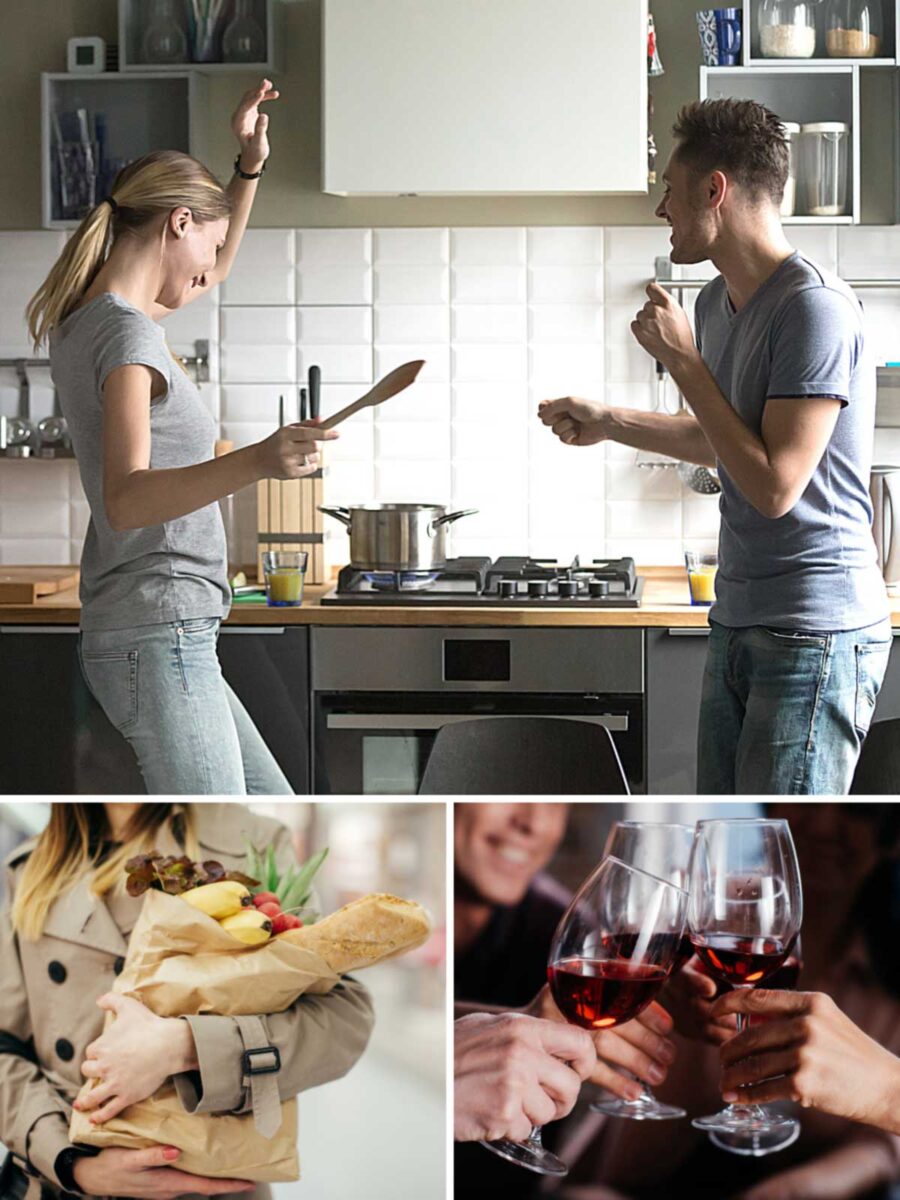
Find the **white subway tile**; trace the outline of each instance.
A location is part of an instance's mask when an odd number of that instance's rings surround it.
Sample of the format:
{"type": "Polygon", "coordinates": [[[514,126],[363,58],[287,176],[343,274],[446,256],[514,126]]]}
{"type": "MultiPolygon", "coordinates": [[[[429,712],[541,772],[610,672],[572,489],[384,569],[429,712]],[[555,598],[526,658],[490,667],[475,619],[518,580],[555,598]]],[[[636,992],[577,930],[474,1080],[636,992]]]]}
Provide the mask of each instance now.
{"type": "Polygon", "coordinates": [[[623,501],[627,500],[668,501],[678,502],[682,499],[683,488],[675,470],[668,468],[660,470],[638,466],[633,457],[631,462],[607,462],[606,467],[607,494],[611,500],[623,501]]]}
{"type": "Polygon", "coordinates": [[[864,279],[895,278],[900,260],[900,227],[850,226],[838,229],[838,251],[839,273],[844,279],[864,279]]]}
{"type": "Polygon", "coordinates": [[[607,305],[625,306],[631,308],[633,316],[647,300],[646,288],[653,277],[652,262],[649,268],[644,263],[618,263],[605,265],[605,300],[607,305]]]}
{"type": "Polygon", "coordinates": [[[6,538],[0,541],[0,561],[5,565],[65,565],[78,564],[78,547],[67,538],[6,538]]]}
{"type": "Polygon", "coordinates": [[[482,458],[468,462],[458,459],[453,465],[453,489],[454,502],[467,506],[478,506],[490,500],[508,498],[514,499],[516,503],[524,506],[527,502],[528,478],[528,464],[524,458],[513,458],[505,455],[502,447],[498,447],[497,458],[488,464],[482,458]]]}
{"type": "MultiPolygon", "coordinates": [[[[375,493],[374,474],[374,466],[372,462],[344,462],[334,461],[329,467],[328,473],[323,480],[323,493],[326,504],[333,506],[350,506],[367,504],[373,502],[375,493]]],[[[325,528],[340,537],[343,527],[335,517],[327,516],[324,522],[325,528]]]]}
{"type": "Polygon", "coordinates": [[[372,268],[367,265],[344,265],[340,264],[310,265],[302,262],[298,267],[296,277],[296,300],[299,305],[349,305],[370,304],[372,300],[372,268]]]}
{"type": "Polygon", "coordinates": [[[221,438],[233,441],[235,450],[261,441],[270,436],[277,427],[277,406],[274,420],[268,421],[251,422],[243,421],[223,421],[221,429],[221,438]]]}
{"type": "Polygon", "coordinates": [[[668,257],[670,249],[670,228],[662,221],[655,225],[639,226],[608,226],[605,231],[605,260],[608,264],[627,263],[637,263],[645,266],[648,278],[653,278],[654,258],[662,256],[668,257]]]}
{"type": "Polygon", "coordinates": [[[375,491],[373,499],[380,503],[403,503],[446,504],[450,493],[450,465],[448,460],[440,459],[403,460],[379,460],[375,467],[375,491]]]}
{"type": "Polygon", "coordinates": [[[454,303],[461,304],[516,304],[525,303],[527,296],[527,276],[526,267],[519,265],[488,266],[484,265],[463,265],[453,267],[451,274],[451,296],[454,303]]]}
{"type": "Polygon", "coordinates": [[[374,260],[376,264],[389,263],[422,264],[446,264],[449,260],[449,230],[445,228],[394,228],[374,230],[374,260]]]}
{"type": "Polygon", "coordinates": [[[603,335],[603,307],[599,305],[533,305],[529,308],[530,326],[530,338],[533,343],[547,343],[552,344],[585,342],[602,343],[603,335]]]}
{"type": "Polygon", "coordinates": [[[603,302],[603,267],[597,263],[586,265],[538,266],[530,268],[530,301],[534,304],[587,304],[603,302]]]}
{"type": "Polygon", "coordinates": [[[526,459],[528,451],[527,427],[523,421],[511,423],[498,416],[486,414],[483,419],[476,421],[454,421],[452,436],[452,451],[454,459],[469,461],[478,460],[492,461],[502,456],[526,459]]]}
{"type": "Polygon", "coordinates": [[[0,534],[5,538],[37,538],[70,537],[69,504],[62,502],[34,497],[27,501],[12,502],[4,501],[0,508],[0,534]]]}
{"type": "Polygon", "coordinates": [[[279,345],[252,345],[232,344],[221,348],[221,370],[223,383],[277,383],[287,388],[296,381],[296,352],[293,346],[279,345]]]}
{"type": "Polygon", "coordinates": [[[531,417],[528,389],[524,382],[474,383],[454,382],[452,390],[453,419],[461,421],[476,421],[488,418],[497,418],[511,424],[526,423],[531,417]]]}
{"type": "Polygon", "coordinates": [[[220,421],[221,413],[221,398],[219,385],[216,383],[202,383],[197,386],[200,398],[207,410],[216,422],[220,421]]]}
{"type": "Polygon", "coordinates": [[[528,514],[527,507],[522,501],[521,497],[510,499],[498,496],[482,500],[478,505],[478,512],[465,518],[467,527],[465,533],[466,538],[472,538],[496,540],[503,548],[500,553],[506,554],[511,552],[505,549],[505,544],[516,544],[528,540],[528,514]]]}
{"type": "Polygon", "coordinates": [[[345,228],[297,229],[296,234],[296,260],[300,267],[342,266],[347,267],[368,266],[372,260],[372,232],[368,229],[345,228]]]}
{"type": "Polygon", "coordinates": [[[296,341],[296,323],[294,309],[287,307],[235,307],[221,309],[221,329],[223,346],[227,348],[235,345],[250,346],[293,346],[296,341]]]}
{"type": "Polygon", "coordinates": [[[396,305],[376,304],[374,310],[374,335],[376,342],[390,344],[435,343],[449,340],[450,333],[449,310],[446,304],[430,305],[396,305]]]}
{"type": "Polygon", "coordinates": [[[279,229],[247,229],[244,234],[239,252],[227,278],[221,285],[220,298],[222,304],[292,304],[295,298],[294,285],[295,234],[293,230],[279,229]]]}
{"type": "Polygon", "coordinates": [[[369,344],[363,345],[303,345],[298,348],[297,357],[297,379],[306,380],[310,365],[318,365],[321,369],[321,380],[333,383],[356,383],[360,385],[372,383],[372,350],[369,344]]]}
{"type": "Polygon", "coordinates": [[[336,430],[338,437],[323,444],[328,464],[357,461],[371,463],[375,455],[374,422],[371,416],[362,411],[352,419],[345,422],[336,430]]]}
{"type": "Polygon", "coordinates": [[[874,462],[880,464],[900,464],[900,428],[876,428],[874,440],[874,462]]]}
{"type": "Polygon", "coordinates": [[[297,309],[297,339],[300,344],[316,344],[329,345],[370,343],[372,339],[372,309],[368,306],[304,306],[297,309]]]}
{"type": "Polygon", "coordinates": [[[630,327],[635,315],[632,309],[619,306],[607,306],[606,314],[607,380],[611,383],[645,383],[656,378],[654,361],[635,339],[630,327]]]}
{"type": "MultiPolygon", "coordinates": [[[[683,534],[685,538],[705,538],[714,539],[718,537],[720,522],[719,495],[700,495],[685,488],[682,501],[683,521],[683,534]]],[[[668,474],[677,474],[673,470],[668,474]]]]}
{"type": "Polygon", "coordinates": [[[571,504],[551,506],[531,503],[529,514],[529,552],[538,557],[555,559],[561,563],[571,563],[577,554],[584,565],[593,559],[603,557],[605,550],[604,512],[602,503],[596,502],[592,504],[571,504]]]}
{"type": "Polygon", "coordinates": [[[212,297],[199,298],[176,310],[160,321],[168,345],[180,354],[194,355],[194,344],[196,340],[204,339],[213,344],[218,343],[219,329],[219,308],[212,297]]]}
{"type": "MultiPolygon", "coordinates": [[[[609,558],[632,557],[639,568],[649,566],[684,566],[684,561],[682,546],[680,539],[632,537],[624,538],[610,536],[611,530],[607,525],[606,552],[609,558]]],[[[689,601],[686,581],[685,583],[685,599],[689,601]]]]}
{"type": "Polygon", "coordinates": [[[608,537],[624,538],[629,537],[658,539],[665,538],[680,538],[682,534],[681,501],[646,500],[642,501],[608,499],[606,503],[606,527],[608,537]]]}
{"type": "MultiPolygon", "coordinates": [[[[278,387],[270,385],[256,385],[226,384],[221,387],[221,420],[230,424],[235,422],[262,425],[268,424],[269,432],[274,432],[278,421],[278,387]]],[[[285,399],[286,420],[296,420],[296,391],[288,385],[283,391],[285,399]]]]}
{"type": "Polygon", "coordinates": [[[452,369],[454,382],[459,381],[525,381],[527,377],[527,352],[524,344],[475,344],[469,345],[458,343],[452,347],[452,369]]]}
{"type": "Polygon", "coordinates": [[[602,342],[593,344],[572,343],[561,345],[533,345],[529,353],[530,369],[529,375],[532,386],[540,390],[549,388],[561,395],[582,395],[595,392],[603,386],[604,370],[604,355],[602,342]]]}
{"type": "Polygon", "coordinates": [[[573,227],[533,227],[528,229],[528,251],[529,263],[534,266],[551,265],[580,265],[603,262],[603,227],[573,227]]]}
{"type": "Polygon", "coordinates": [[[786,234],[791,245],[807,257],[825,269],[836,273],[838,268],[838,227],[809,226],[797,225],[786,228],[786,234]]]}
{"type": "Polygon", "coordinates": [[[380,464],[387,460],[427,458],[434,459],[450,457],[450,429],[445,423],[424,421],[410,422],[382,422],[375,420],[375,458],[380,464]]]}
{"type": "Polygon", "coordinates": [[[452,339],[457,342],[525,342],[527,335],[527,308],[523,305],[452,305],[452,339]]]}
{"type": "Polygon", "coordinates": [[[526,232],[525,228],[500,227],[482,228],[453,228],[450,234],[451,263],[455,266],[504,266],[523,265],[526,260],[526,232]]]}
{"type": "Polygon", "coordinates": [[[400,305],[436,305],[445,304],[449,296],[449,270],[445,264],[379,264],[374,271],[374,299],[377,304],[400,305]]]}
{"type": "Polygon", "coordinates": [[[64,461],[49,461],[4,459],[0,456],[0,504],[5,505],[9,502],[22,501],[29,502],[34,499],[69,502],[69,485],[68,464],[64,461]]]}
{"type": "Polygon", "coordinates": [[[413,389],[421,382],[447,382],[450,377],[450,350],[447,344],[420,344],[416,345],[375,345],[375,378],[379,379],[398,366],[410,361],[424,359],[425,363],[412,387],[413,389]]]}
{"type": "Polygon", "coordinates": [[[422,381],[420,377],[413,386],[391,398],[377,408],[377,421],[379,425],[396,421],[438,421],[449,422],[451,410],[450,401],[450,387],[446,381],[434,382],[422,381]]]}
{"type": "Polygon", "coordinates": [[[449,536],[450,554],[455,557],[485,557],[492,559],[505,555],[516,555],[523,556],[528,553],[528,544],[527,537],[521,534],[512,538],[506,530],[490,537],[471,537],[466,534],[461,525],[452,527],[449,536]]]}

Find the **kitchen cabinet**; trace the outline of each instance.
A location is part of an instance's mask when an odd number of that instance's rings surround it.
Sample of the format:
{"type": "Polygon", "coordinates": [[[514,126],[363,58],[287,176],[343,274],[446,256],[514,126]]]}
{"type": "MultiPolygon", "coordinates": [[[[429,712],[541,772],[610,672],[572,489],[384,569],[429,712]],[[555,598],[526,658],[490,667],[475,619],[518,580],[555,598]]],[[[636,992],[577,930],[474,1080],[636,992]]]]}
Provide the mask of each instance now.
{"type": "Polygon", "coordinates": [[[893,647],[884,681],[876,705],[874,716],[875,721],[900,718],[900,628],[895,628],[893,632],[893,647]]]}
{"type": "Polygon", "coordinates": [[[638,0],[458,0],[323,0],[323,191],[336,194],[460,194],[647,193],[647,1],[638,0]]]}
{"type": "MultiPolygon", "coordinates": [[[[77,627],[68,625],[11,625],[0,627],[0,677],[5,681],[0,697],[0,794],[144,794],[143,783],[130,747],[110,723],[85,686],[77,661],[77,627]]],[[[219,641],[219,656],[224,676],[239,697],[298,795],[309,793],[309,710],[308,631],[304,628],[224,626],[219,641]]]]}
{"type": "Polygon", "coordinates": [[[646,630],[647,692],[647,791],[651,794],[693,794],[696,788],[698,722],[703,675],[707,654],[709,627],[654,628],[646,630]]]}
{"type": "MultiPolygon", "coordinates": [[[[281,19],[280,7],[275,0],[251,0],[250,16],[264,36],[266,51],[258,62],[221,62],[222,37],[235,15],[235,4],[226,4],[216,25],[214,35],[208,44],[209,53],[219,61],[196,61],[200,56],[196,49],[193,19],[183,25],[188,41],[188,56],[191,69],[210,74],[229,72],[250,72],[269,75],[277,71],[276,53],[281,43],[280,27],[276,27],[276,19],[281,19]]],[[[119,0],[118,11],[120,70],[130,72],[150,72],[171,71],[171,65],[146,62],[142,50],[142,42],[151,10],[147,0],[119,0]]]]}
{"type": "Polygon", "coordinates": [[[897,61],[896,33],[900,0],[882,0],[881,5],[883,24],[882,37],[877,56],[856,58],[848,57],[829,57],[826,44],[824,4],[813,3],[813,11],[816,21],[816,38],[814,54],[808,58],[763,58],[760,42],[759,13],[764,0],[745,0],[742,14],[744,21],[742,51],[742,63],[746,66],[770,66],[774,63],[796,66],[808,66],[812,64],[832,65],[839,62],[871,67],[892,67],[897,61]]]}

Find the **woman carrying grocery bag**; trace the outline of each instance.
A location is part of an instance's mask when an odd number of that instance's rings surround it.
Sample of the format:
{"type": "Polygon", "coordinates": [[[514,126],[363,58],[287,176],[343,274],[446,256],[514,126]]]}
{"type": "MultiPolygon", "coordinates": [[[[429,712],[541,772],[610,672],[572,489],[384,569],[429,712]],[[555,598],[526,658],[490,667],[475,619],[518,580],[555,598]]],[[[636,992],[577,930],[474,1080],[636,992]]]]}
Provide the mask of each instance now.
{"type": "Polygon", "coordinates": [[[218,860],[227,871],[243,870],[247,845],[272,846],[281,871],[295,863],[288,830],[275,820],[256,815],[240,804],[115,803],[55,803],[46,830],[17,848],[5,861],[6,902],[0,918],[0,1139],[10,1151],[0,1173],[1,1200],[39,1200],[73,1193],[94,1197],[249,1196],[269,1200],[270,1187],[237,1179],[208,1178],[179,1170],[179,1152],[164,1144],[144,1149],[96,1148],[70,1145],[68,1129],[75,1097],[88,1078],[96,1081],[84,1112],[99,1124],[149,1097],[170,1078],[186,1113],[231,1114],[269,1110],[308,1088],[342,1077],[361,1056],[373,1025],[373,1010],[365,987],[345,976],[327,994],[306,994],[282,1012],[240,1018],[208,1014],[181,1019],[158,1017],[136,999],[109,992],[124,964],[129,938],[144,901],[124,891],[125,861],[150,849],[195,860],[218,860]],[[115,1020],[104,1030],[104,1012],[114,1012],[115,1020]]]}

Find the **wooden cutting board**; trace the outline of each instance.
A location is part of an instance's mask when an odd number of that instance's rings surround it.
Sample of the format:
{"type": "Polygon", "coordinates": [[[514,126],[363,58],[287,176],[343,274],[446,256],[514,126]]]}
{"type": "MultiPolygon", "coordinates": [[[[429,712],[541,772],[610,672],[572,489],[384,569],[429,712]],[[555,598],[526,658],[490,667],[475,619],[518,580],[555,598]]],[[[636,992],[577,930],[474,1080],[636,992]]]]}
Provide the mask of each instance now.
{"type": "Polygon", "coordinates": [[[23,604],[34,603],[39,597],[54,594],[61,590],[76,586],[79,579],[79,568],[72,566],[2,566],[0,570],[0,604],[23,604]]]}

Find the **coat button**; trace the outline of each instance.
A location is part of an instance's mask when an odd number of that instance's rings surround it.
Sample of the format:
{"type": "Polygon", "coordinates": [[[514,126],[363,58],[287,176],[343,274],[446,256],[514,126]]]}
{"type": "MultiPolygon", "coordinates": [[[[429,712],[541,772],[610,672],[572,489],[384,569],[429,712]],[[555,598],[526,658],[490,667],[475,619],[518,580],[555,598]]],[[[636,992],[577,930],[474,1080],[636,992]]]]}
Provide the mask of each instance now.
{"type": "Polygon", "coordinates": [[[62,1060],[68,1062],[74,1057],[74,1048],[71,1043],[66,1039],[59,1039],[54,1046],[58,1057],[62,1060]]]}
{"type": "Polygon", "coordinates": [[[51,980],[58,984],[62,984],[67,979],[67,971],[64,965],[58,961],[54,960],[49,963],[48,968],[48,974],[51,980]]]}
{"type": "Polygon", "coordinates": [[[125,961],[125,957],[120,956],[115,959],[113,967],[115,975],[119,975],[124,967],[125,961]]]}

